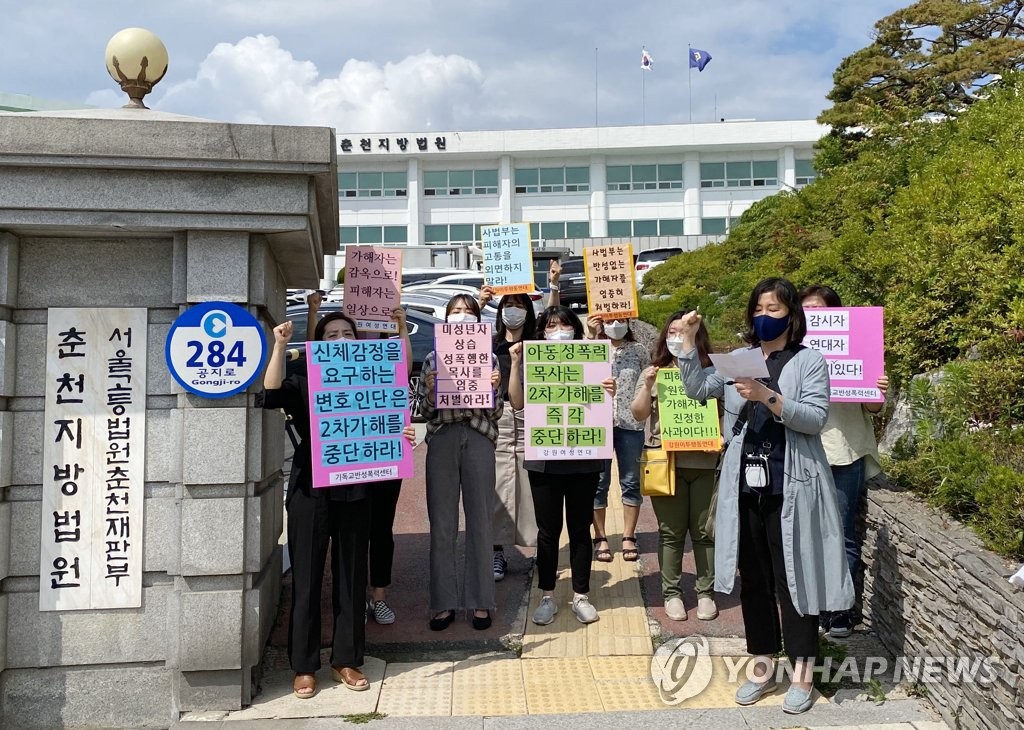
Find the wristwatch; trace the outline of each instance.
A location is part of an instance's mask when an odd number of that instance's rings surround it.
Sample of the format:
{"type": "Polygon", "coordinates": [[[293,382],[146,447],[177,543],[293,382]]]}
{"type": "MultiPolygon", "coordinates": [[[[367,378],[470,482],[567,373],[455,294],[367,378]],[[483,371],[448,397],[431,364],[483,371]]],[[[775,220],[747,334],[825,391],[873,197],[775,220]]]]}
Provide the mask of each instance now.
{"type": "Polygon", "coordinates": [[[550,284],[549,286],[549,290],[554,291],[559,291],[559,286],[556,284],[550,284]]]}
{"type": "Polygon", "coordinates": [[[769,397],[767,401],[768,405],[773,405],[777,403],[778,399],[777,395],[773,392],[769,397]]]}

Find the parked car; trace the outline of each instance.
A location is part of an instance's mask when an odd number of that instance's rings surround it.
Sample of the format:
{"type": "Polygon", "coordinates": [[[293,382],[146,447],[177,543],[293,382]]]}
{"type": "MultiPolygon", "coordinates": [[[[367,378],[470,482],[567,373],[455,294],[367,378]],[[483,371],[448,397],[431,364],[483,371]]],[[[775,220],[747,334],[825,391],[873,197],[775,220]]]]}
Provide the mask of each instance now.
{"type": "Polygon", "coordinates": [[[559,282],[560,303],[570,307],[587,305],[587,299],[584,266],[584,261],[582,257],[571,257],[561,262],[561,276],[559,282]]]}
{"type": "Polygon", "coordinates": [[[635,277],[636,287],[638,291],[642,289],[645,275],[654,268],[670,258],[683,252],[683,249],[678,247],[663,247],[643,250],[638,253],[635,259],[635,277]]]}
{"type": "MultiPolygon", "coordinates": [[[[428,353],[434,350],[434,327],[440,320],[420,311],[407,307],[406,314],[412,351],[411,355],[413,364],[412,373],[410,377],[410,392],[414,393],[418,383],[423,363],[428,353]]],[[[308,314],[308,306],[303,305],[288,307],[286,316],[293,324],[293,339],[288,345],[288,349],[304,350],[306,329],[308,314]]],[[[318,311],[322,314],[341,310],[342,304],[338,302],[325,302],[318,311]]],[[[413,420],[422,420],[414,405],[412,415],[413,420]]]]}
{"type": "Polygon", "coordinates": [[[403,288],[409,285],[433,282],[442,277],[453,275],[458,275],[467,273],[464,269],[444,268],[404,268],[402,271],[402,284],[403,288]]]}
{"type": "Polygon", "coordinates": [[[483,272],[464,272],[460,274],[445,275],[431,282],[436,285],[447,285],[454,284],[471,286],[478,289],[482,288],[484,284],[485,278],[483,272]]]}

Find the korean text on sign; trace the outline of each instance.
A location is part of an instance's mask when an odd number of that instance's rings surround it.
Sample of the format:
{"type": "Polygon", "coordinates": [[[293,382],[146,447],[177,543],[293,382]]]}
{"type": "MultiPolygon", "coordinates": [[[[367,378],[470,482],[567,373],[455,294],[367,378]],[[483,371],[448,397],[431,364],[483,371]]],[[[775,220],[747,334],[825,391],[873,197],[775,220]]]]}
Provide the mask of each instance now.
{"type": "Polygon", "coordinates": [[[638,317],[638,309],[631,244],[619,244],[592,247],[584,249],[585,272],[589,312],[605,320],[626,319],[638,317]]]}
{"type": "Polygon", "coordinates": [[[436,374],[435,396],[437,409],[493,408],[493,389],[491,384],[492,360],[491,324],[486,323],[447,323],[434,326],[436,374]]]}
{"type": "Polygon", "coordinates": [[[818,350],[823,354],[828,364],[831,388],[830,400],[834,402],[884,402],[884,397],[877,387],[877,380],[884,372],[884,340],[883,307],[848,307],[844,308],[806,308],[807,333],[803,341],[805,346],[818,350]]]}
{"type": "Polygon", "coordinates": [[[403,341],[399,339],[360,341],[318,341],[306,343],[309,391],[311,450],[314,488],[410,477],[413,471],[412,448],[402,434],[408,419],[409,391],[407,359],[403,341]]]}
{"type": "Polygon", "coordinates": [[[485,282],[494,289],[496,295],[500,296],[508,294],[529,293],[535,289],[529,223],[489,226],[481,229],[481,239],[484,262],[485,282]]]}
{"type": "Polygon", "coordinates": [[[524,366],[525,425],[527,437],[525,458],[529,460],[582,459],[611,459],[612,453],[613,401],[600,384],[611,375],[609,343],[592,341],[534,342],[524,343],[524,366]]]}
{"type": "Polygon", "coordinates": [[[141,607],[142,581],[147,325],[147,309],[48,309],[46,349],[47,362],[44,416],[39,609],[43,611],[141,607]]]}
{"type": "Polygon", "coordinates": [[[391,320],[392,311],[400,305],[402,254],[398,249],[367,246],[348,246],[346,250],[344,296],[344,312],[356,322],[358,330],[363,331],[397,333],[397,324],[391,320]]]}
{"type": "Polygon", "coordinates": [[[722,446],[717,402],[714,398],[703,402],[688,398],[677,367],[659,368],[656,382],[659,420],[661,432],[662,448],[669,451],[719,450],[722,446]]]}

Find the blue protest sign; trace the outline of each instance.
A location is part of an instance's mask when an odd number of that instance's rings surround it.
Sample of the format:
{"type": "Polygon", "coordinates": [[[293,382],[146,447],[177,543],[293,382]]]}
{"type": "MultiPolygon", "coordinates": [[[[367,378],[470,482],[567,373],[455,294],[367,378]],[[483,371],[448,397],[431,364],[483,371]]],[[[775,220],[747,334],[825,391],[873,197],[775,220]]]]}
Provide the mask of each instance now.
{"type": "Polygon", "coordinates": [[[240,306],[225,302],[208,302],[193,306],[178,317],[171,326],[165,346],[165,357],[169,370],[177,382],[190,393],[208,398],[224,398],[245,390],[262,371],[267,357],[267,347],[262,328],[256,318],[240,306]]]}

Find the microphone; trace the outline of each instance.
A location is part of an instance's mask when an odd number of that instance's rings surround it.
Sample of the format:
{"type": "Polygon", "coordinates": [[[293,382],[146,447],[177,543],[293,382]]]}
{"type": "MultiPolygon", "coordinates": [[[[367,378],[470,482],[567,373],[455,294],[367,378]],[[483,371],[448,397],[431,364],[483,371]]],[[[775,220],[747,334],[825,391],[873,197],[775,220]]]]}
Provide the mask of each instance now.
{"type": "Polygon", "coordinates": [[[287,361],[294,361],[304,357],[305,354],[304,350],[296,349],[288,349],[286,351],[287,361]]]}

